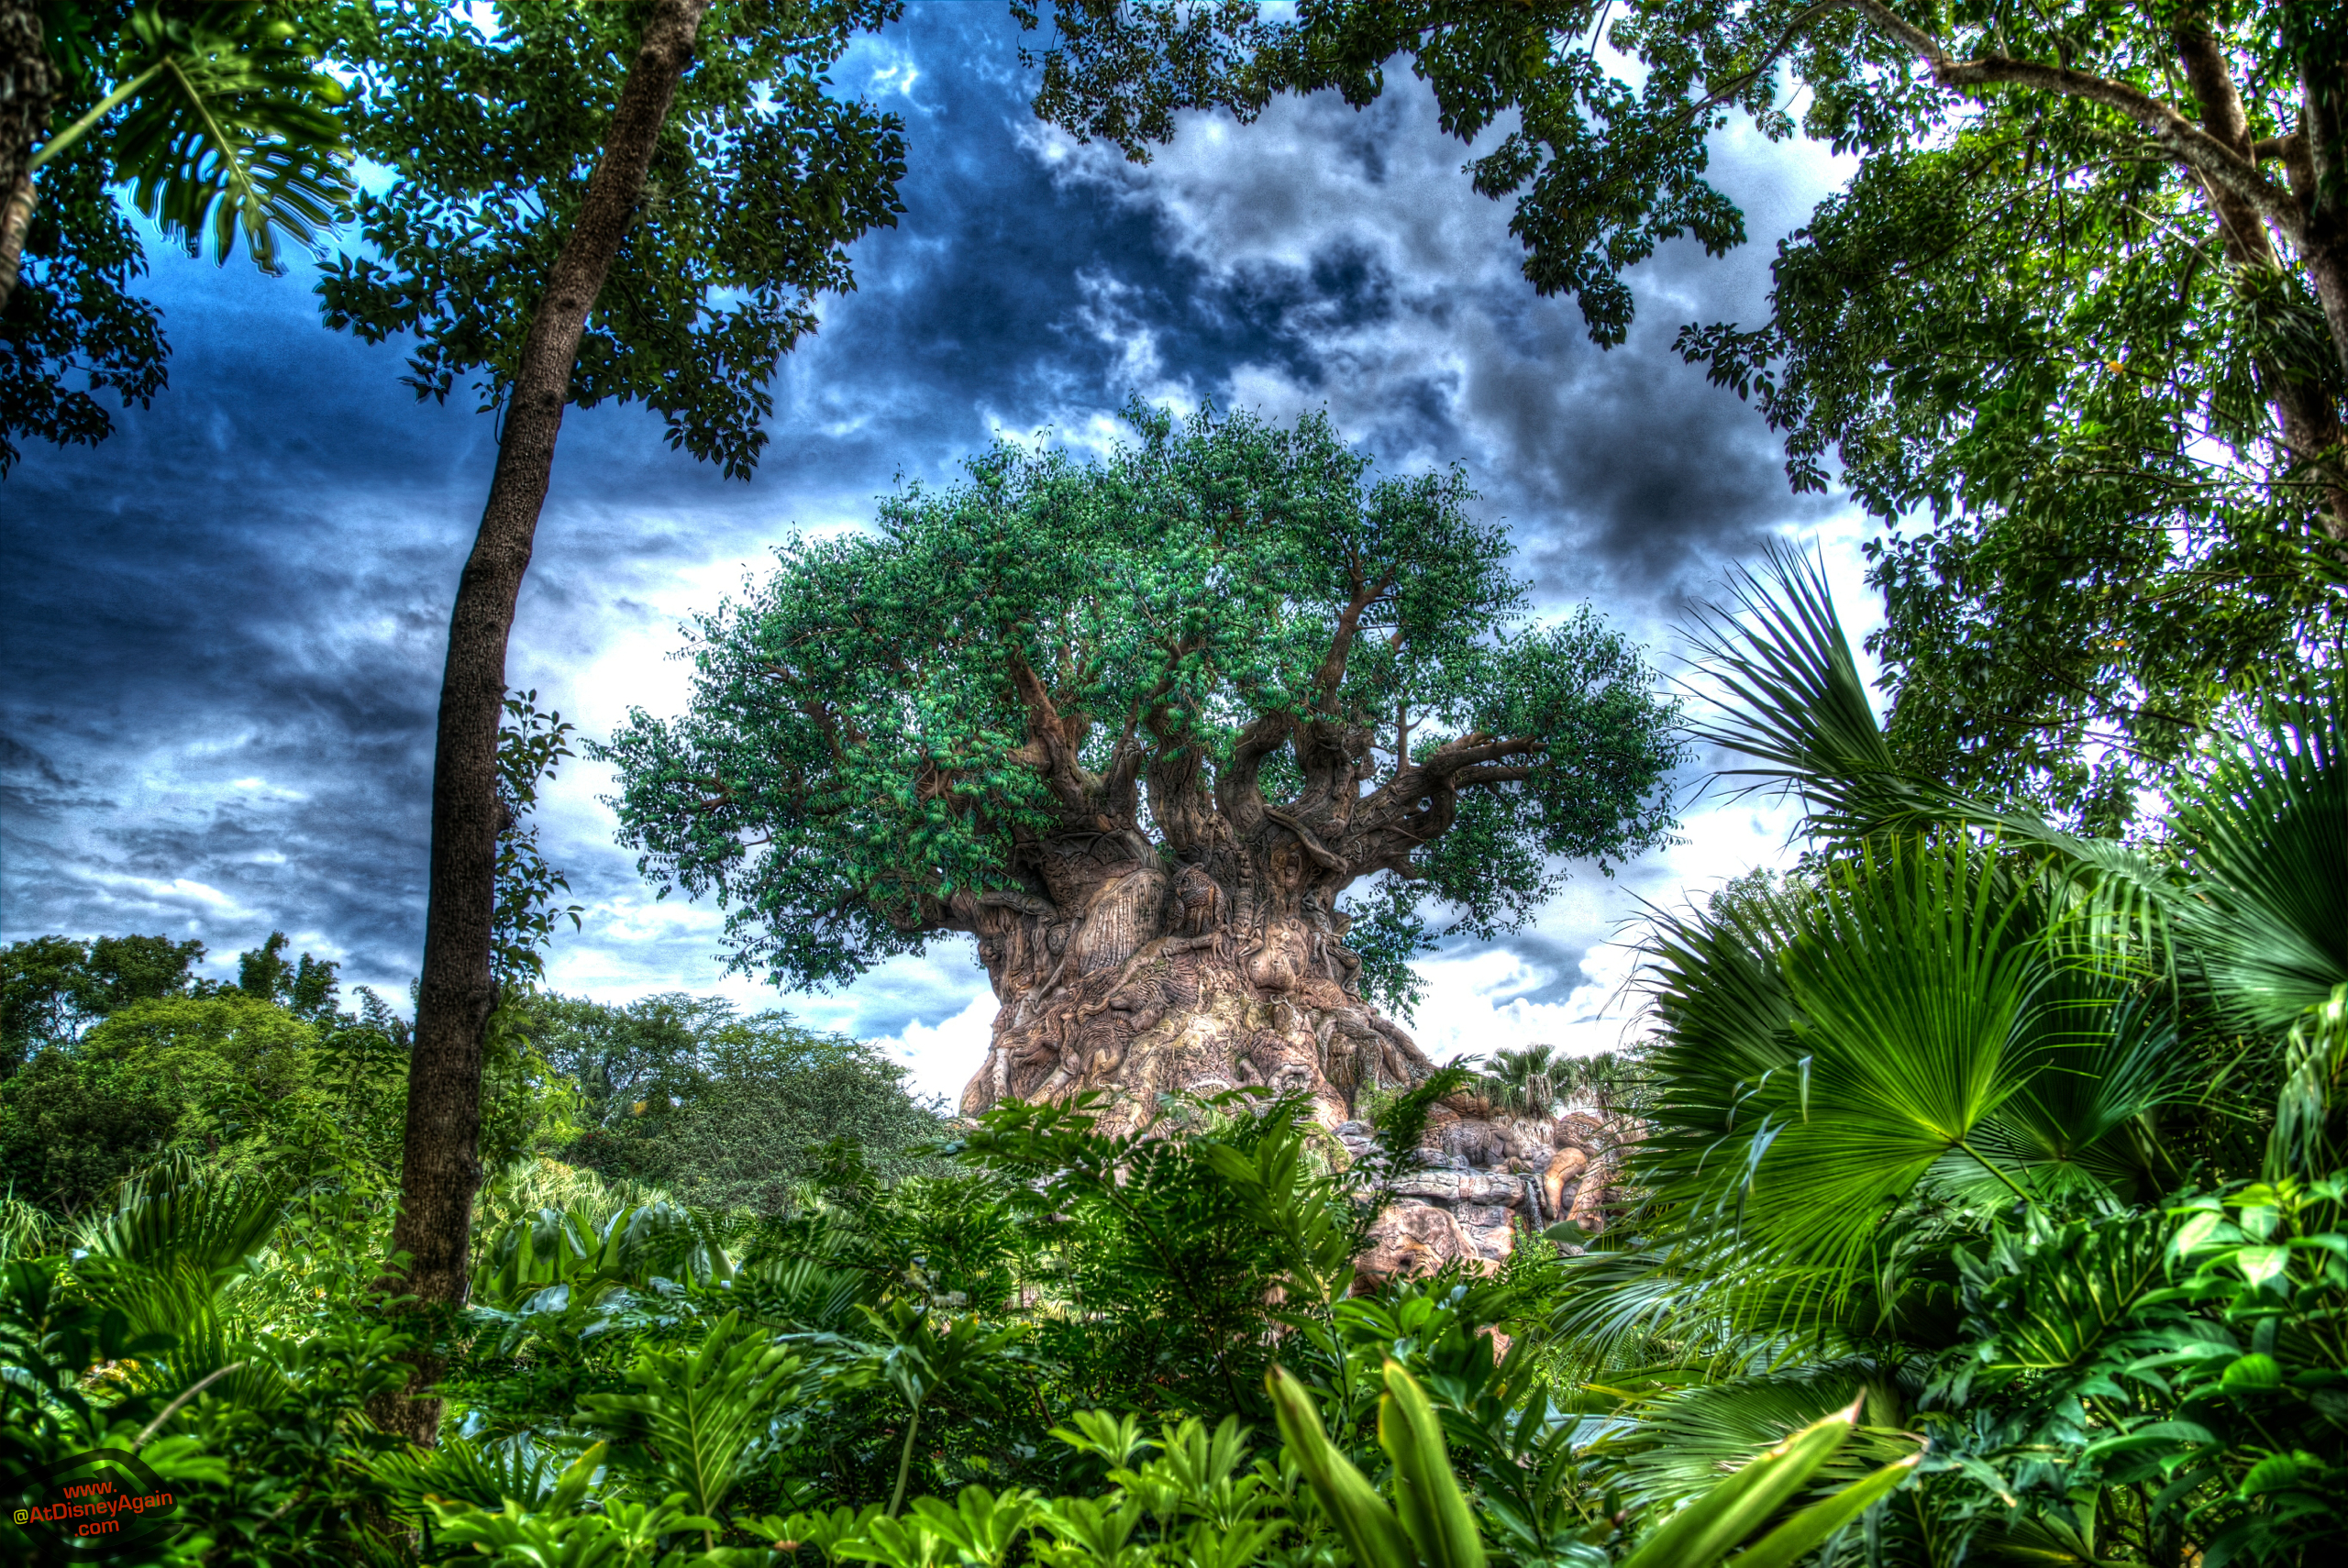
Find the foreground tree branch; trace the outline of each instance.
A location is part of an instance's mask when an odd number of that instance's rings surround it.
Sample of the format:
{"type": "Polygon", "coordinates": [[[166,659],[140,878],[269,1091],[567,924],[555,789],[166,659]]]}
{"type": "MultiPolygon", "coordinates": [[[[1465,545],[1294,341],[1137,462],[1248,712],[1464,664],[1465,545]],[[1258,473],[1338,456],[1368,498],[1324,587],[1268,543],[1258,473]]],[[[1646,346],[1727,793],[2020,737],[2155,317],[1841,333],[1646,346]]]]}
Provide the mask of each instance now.
{"type": "MultiPolygon", "coordinates": [[[[2251,226],[2240,220],[2245,207],[2275,224],[2304,257],[2323,305],[2341,367],[2348,372],[2348,226],[2342,219],[2348,200],[2335,186],[2327,193],[2320,180],[2278,182],[2262,171],[2229,70],[2208,28],[2187,12],[2173,28],[2204,120],[2198,126],[2172,105],[2127,83],[2068,67],[1993,54],[1958,60],[1937,37],[1906,21],[1880,0],[1838,0],[1931,67],[1935,81],[1950,88],[2010,86],[2098,103],[2128,116],[2208,183],[2213,204],[2227,219],[2230,243],[2248,247],[2251,226]]],[[[2339,98],[2348,94],[2322,76],[2348,64],[2310,56],[2302,98],[2304,145],[2320,150],[2340,147],[2339,98]]]]}

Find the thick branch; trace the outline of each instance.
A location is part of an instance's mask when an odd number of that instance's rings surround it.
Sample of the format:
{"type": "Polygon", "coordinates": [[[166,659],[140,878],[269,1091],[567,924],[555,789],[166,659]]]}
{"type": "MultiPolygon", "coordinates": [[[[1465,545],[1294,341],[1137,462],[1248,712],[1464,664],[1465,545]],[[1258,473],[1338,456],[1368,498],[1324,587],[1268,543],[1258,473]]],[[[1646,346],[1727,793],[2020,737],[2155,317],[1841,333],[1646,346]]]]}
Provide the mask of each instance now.
{"type": "Polygon", "coordinates": [[[1235,740],[1231,762],[1220,771],[1215,786],[1216,801],[1223,816],[1242,837],[1256,832],[1263,819],[1264,802],[1260,789],[1260,772],[1263,761],[1286,743],[1293,729],[1293,721],[1283,712],[1260,715],[1235,740]]]}
{"type": "Polygon", "coordinates": [[[1324,870],[1340,873],[1346,870],[1346,862],[1339,856],[1331,852],[1307,825],[1289,812],[1267,804],[1262,809],[1265,816],[1288,830],[1297,838],[1310,858],[1324,870]]]}
{"type": "MultiPolygon", "coordinates": [[[[2241,155],[2254,160],[2256,153],[2243,105],[2220,43],[2196,18],[2187,16],[2175,27],[2173,37],[2204,126],[2212,136],[2241,155]]],[[[2320,381],[2295,375],[2262,356],[2259,377],[2276,412],[2284,445],[2297,460],[2320,458],[2338,443],[2341,433],[2338,407],[2330,390],[2320,381]]],[[[2258,211],[2228,189],[2206,179],[2202,182],[2224,235],[2225,253],[2237,267],[2277,270],[2283,265],[2258,211]]],[[[2335,468],[2325,487],[2331,515],[2328,530],[2337,538],[2348,538],[2348,486],[2341,483],[2335,468]]]]}
{"type": "Polygon", "coordinates": [[[1496,737],[1483,732],[1471,732],[1448,742],[1401,771],[1363,801],[1354,815],[1354,824],[1336,845],[1336,852],[1354,867],[1385,867],[1396,870],[1412,850],[1434,840],[1450,828],[1456,817],[1457,792],[1463,789],[1490,788],[1531,778],[1545,744],[1534,736],[1496,737]]]}
{"type": "Polygon", "coordinates": [[[2336,80],[2321,80],[2322,61],[2314,55],[2303,68],[2300,131],[2285,151],[2293,186],[2307,215],[2298,243],[2312,277],[2343,374],[2348,374],[2348,168],[2342,164],[2342,149],[2348,142],[2348,126],[2342,123],[2348,111],[2348,94],[2336,80]]]}
{"type": "Polygon", "coordinates": [[[1069,810],[1083,811],[1091,805],[1075,746],[1068,734],[1069,723],[1059,712],[1047,690],[1022,656],[1013,655],[1009,668],[1016,694],[1027,715],[1029,734],[1027,758],[1043,775],[1049,789],[1069,810]]]}
{"type": "Polygon", "coordinates": [[[1371,585],[1357,581],[1346,608],[1341,613],[1330,648],[1315,676],[1317,707],[1326,710],[1343,679],[1352,644],[1357,635],[1363,613],[1392,587],[1393,578],[1390,572],[1371,585]]]}
{"type": "Polygon", "coordinates": [[[1156,824],[1177,857],[1187,862],[1196,862],[1213,849],[1217,820],[1215,808],[1203,785],[1203,764],[1197,745],[1173,737],[1167,726],[1153,723],[1153,734],[1158,744],[1147,765],[1150,807],[1156,824]]]}
{"type": "Polygon", "coordinates": [[[2167,104],[2125,83],[2064,67],[1988,54],[1968,61],[1955,61],[1936,37],[1906,22],[1878,0],[1843,0],[1850,8],[1859,11],[1876,28],[1902,44],[1932,68],[1935,80],[1948,87],[2016,85],[2099,103],[2127,115],[2203,176],[2281,225],[2298,241],[2303,214],[2291,191],[2265,176],[2246,151],[2239,151],[2191,122],[2167,104]]]}

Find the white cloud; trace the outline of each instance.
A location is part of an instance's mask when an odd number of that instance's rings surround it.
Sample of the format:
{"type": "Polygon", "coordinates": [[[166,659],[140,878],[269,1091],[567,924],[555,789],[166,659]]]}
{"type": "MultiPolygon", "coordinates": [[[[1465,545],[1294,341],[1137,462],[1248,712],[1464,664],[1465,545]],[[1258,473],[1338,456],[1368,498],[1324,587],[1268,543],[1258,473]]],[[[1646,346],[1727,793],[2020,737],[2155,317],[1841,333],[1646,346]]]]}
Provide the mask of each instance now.
{"type": "Polygon", "coordinates": [[[990,1042],[996,1008],[991,991],[980,985],[961,1010],[933,1025],[915,1020],[907,1023],[898,1033],[873,1039],[869,1043],[911,1069],[910,1088],[918,1095],[942,1095],[949,1108],[958,1103],[962,1088],[983,1063],[990,1042]]]}
{"type": "Polygon", "coordinates": [[[161,879],[71,866],[66,874],[99,892],[100,901],[111,906],[121,919],[137,919],[140,913],[150,912],[205,918],[207,922],[248,922],[263,919],[262,913],[214,886],[187,878],[161,879]]]}

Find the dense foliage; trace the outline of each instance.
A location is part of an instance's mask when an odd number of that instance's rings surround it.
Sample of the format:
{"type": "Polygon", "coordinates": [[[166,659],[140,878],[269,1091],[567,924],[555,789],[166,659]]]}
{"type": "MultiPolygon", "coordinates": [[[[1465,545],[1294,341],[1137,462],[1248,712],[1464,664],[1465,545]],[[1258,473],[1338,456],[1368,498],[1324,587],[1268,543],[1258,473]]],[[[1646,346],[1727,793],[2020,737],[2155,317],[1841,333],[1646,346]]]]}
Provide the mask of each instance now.
{"type": "MultiPolygon", "coordinates": [[[[779,358],[815,326],[814,296],[855,286],[846,247],[872,227],[895,225],[903,148],[896,119],[836,90],[827,72],[854,38],[896,15],[894,0],[825,0],[805,6],[732,0],[714,7],[663,127],[650,177],[655,195],[640,206],[615,263],[626,284],[599,295],[569,387],[572,403],[643,402],[662,415],[671,444],[747,479],[768,438],[759,427],[772,406],[766,384],[779,358]]],[[[354,78],[346,119],[353,147],[398,176],[357,196],[353,237],[365,242],[327,263],[318,286],[327,323],[375,342],[399,335],[414,344],[407,381],[419,396],[443,400],[470,379],[488,409],[505,398],[547,277],[583,202],[606,127],[600,116],[550,113],[555,105],[615,103],[644,21],[645,7],[515,0],[481,19],[463,6],[362,2],[325,6],[313,15],[334,61],[354,78]]]]}
{"type": "Polygon", "coordinates": [[[14,0],[5,12],[7,59],[0,83],[0,193],[10,221],[0,225],[0,475],[14,464],[22,434],[56,443],[95,444],[113,428],[99,392],[143,406],[164,385],[167,351],[157,308],[129,291],[146,268],[139,233],[116,194],[194,254],[207,248],[225,265],[239,240],[263,271],[282,271],[280,235],[306,247],[341,214],[349,157],[331,108],[343,98],[338,83],[319,66],[316,48],[272,6],[162,0],[14,0]]]}
{"type": "MultiPolygon", "coordinates": [[[[401,1376],[404,1341],[368,1308],[368,1261],[384,1220],[344,1178],[232,1178],[214,1161],[179,1157],[138,1176],[70,1233],[17,1219],[0,1271],[0,1409],[16,1459],[0,1538],[16,1560],[202,1562],[414,1562],[766,1563],[809,1552],[830,1563],[1301,1564],[1371,1558],[1389,1568],[1608,1562],[1629,1518],[1595,1437],[1539,1369],[1539,1316],[1559,1276],[1546,1248],[1490,1280],[1453,1274],[1348,1299],[1359,1232],[1449,1075],[1393,1110],[1386,1155],[1338,1172],[1301,1104],[1234,1097],[1189,1108],[1186,1135],[1146,1142],[1097,1133],[1084,1109],[1006,1108],[937,1153],[945,1173],[886,1180],[844,1148],[781,1216],[713,1211],[547,1164],[514,1168],[486,1191],[471,1306],[434,1327],[449,1357],[447,1428],[429,1452],[382,1437],[361,1412],[401,1376]],[[173,1505],[82,1550],[48,1511],[84,1473],[173,1505]],[[135,1452],[142,1467],[69,1461],[100,1446],[135,1452]],[[1497,1355],[1491,1328],[1523,1336],[1497,1355]]],[[[1706,1565],[1774,1523],[1774,1562],[1822,1540],[1914,1467],[1905,1457],[1815,1509],[1801,1506],[1855,1428],[1847,1412],[1764,1454],[1743,1480],[1652,1534],[1645,1560],[1706,1565]]]]}
{"type": "MultiPolygon", "coordinates": [[[[1699,732],[1744,756],[1744,781],[1800,791],[1812,839],[1799,874],[1743,878],[1650,940],[1655,1036],[1629,1059],[1572,1065],[1534,1051],[1439,1075],[1387,1106],[1376,1154],[1350,1161],[1299,1102],[1256,1090],[1169,1103],[1149,1135],[1103,1132],[1091,1104],[1004,1104],[915,1148],[857,1145],[870,1115],[812,1095],[775,1136],[797,1179],[758,1191],[690,1174],[714,1203],[545,1157],[512,1162],[482,1193],[467,1308],[385,1320],[371,1305],[389,1185],[382,1160],[291,1113],[220,1138],[228,1079],[291,1102],[330,1092],[290,1032],[356,1028],[318,999],[286,1008],[305,972],[272,942],[240,964],[246,988],[133,999],[35,1061],[140,1060],[172,1121],[166,1157],[71,1215],[12,1206],[0,1313],[18,1507],[50,1505],[36,1466],[106,1443],[133,1448],[178,1500],[171,1536],[117,1560],[769,1562],[811,1552],[830,1563],[1488,1566],[1857,1562],[2317,1562],[2348,1461],[2348,957],[2338,900],[2348,876],[2339,696],[2304,692],[2285,726],[2210,742],[2209,771],[2171,779],[2170,837],[2152,849],[2077,836],[1906,767],[1873,717],[1820,581],[1788,557],[1711,624],[1708,663],[1727,700],[1699,732]],[[1366,1229],[1413,1161],[1433,1100],[1464,1095],[1537,1110],[1603,1100],[1634,1122],[1633,1214],[1599,1238],[1525,1231],[1497,1270],[1357,1279],[1366,1229]],[[386,1439],[360,1414],[421,1334],[447,1366],[442,1441],[427,1452],[386,1439]]],[[[515,1029],[573,1120],[539,1127],[539,1149],[730,1143],[748,1122],[694,1115],[780,1073],[826,1074],[857,1048],[686,998],[615,1009],[538,997],[515,1029]]],[[[46,944],[11,955],[65,995],[100,996],[102,968],[170,969],[175,947],[46,944]]],[[[0,1527],[24,1552],[52,1551],[46,1519],[0,1527]]]]}
{"type": "MultiPolygon", "coordinates": [[[[1801,129],[1862,154],[1858,174],[1781,253],[1767,324],[1691,328],[1680,343],[1787,432],[1796,482],[1825,483],[1830,451],[1865,505],[1933,525],[1877,553],[1898,701],[1878,723],[1818,575],[1784,556],[1703,624],[1716,712],[1689,732],[1806,809],[1798,872],[1742,878],[1648,936],[1652,1037],[1626,1056],[1571,1063],[1536,1047],[1379,1092],[1376,1151],[1325,1132],[1314,1100],[1263,1088],[1156,1099],[1146,1134],[1084,1096],[944,1123],[869,1047],[687,997],[612,1007],[535,991],[565,888],[526,820],[569,727],[515,698],[500,754],[496,981],[461,1305],[385,1298],[415,1041],[400,1016],[275,933],[217,984],[168,937],[34,938],[0,958],[0,1553],[20,1562],[888,1565],[892,1568],[1638,1568],[2003,1562],[2294,1566],[2326,1561],[2348,1466],[2348,701],[2336,656],[2339,405],[2348,381],[2342,31],[2321,7],[2038,6],[1833,4],[1305,4],[1268,20],[1251,5],[1062,7],[1038,108],[1139,154],[1195,105],[1256,113],[1274,92],[1334,85],[1361,103],[1406,52],[1463,137],[1518,117],[1473,177],[1517,207],[1534,285],[1575,292],[1601,343],[1628,330],[1623,271],[1676,235],[1729,246],[1742,220],[1702,180],[1704,138],[1732,106],[1789,136],[1788,81],[1811,91],[1801,129]],[[1503,1115],[1594,1106],[1631,1169],[1623,1223],[1517,1231],[1505,1264],[1368,1278],[1363,1245],[1443,1098],[1503,1115]],[[437,1383],[419,1447],[382,1419],[414,1366],[437,1383]]],[[[1615,854],[1664,831],[1649,792],[1681,744],[1635,653],[1588,618],[1537,627],[1456,474],[1375,484],[1326,428],[1134,413],[1143,439],[1093,466],[1002,447],[951,490],[895,497],[873,538],[793,545],[764,593],[704,621],[695,709],[618,736],[627,827],[660,875],[734,898],[744,960],[813,983],[1009,910],[1075,953],[1109,863],[1201,872],[1183,941],[1221,952],[1220,879],[1335,937],[1336,894],[1366,872],[1392,878],[1352,928],[1364,986],[1405,999],[1423,888],[1484,937],[1524,918],[1570,856],[1615,854]]],[[[645,397],[684,445],[740,472],[756,458],[767,370],[845,271],[839,246],[892,213],[896,127],[823,89],[823,66],[893,6],[738,5],[684,90],[626,259],[642,289],[598,312],[579,365],[579,398],[645,397]]],[[[494,403],[594,135],[530,105],[610,98],[637,11],[513,4],[492,37],[443,6],[328,6],[355,87],[349,126],[397,176],[359,204],[374,256],[330,271],[328,310],[366,333],[419,332],[418,392],[476,375],[494,403]]],[[[161,359],[105,190],[145,110],[127,90],[46,185],[66,225],[35,235],[5,427],[103,433],[60,370],[85,351],[95,386],[151,392],[161,359]]],[[[228,209],[149,189],[189,234],[228,209]]],[[[124,60],[63,89],[85,107],[124,60]]]]}
{"type": "Polygon", "coordinates": [[[2319,1561],[2348,1460],[2347,1226],[2348,949],[2339,900],[2348,866],[2348,777],[2338,750],[2343,698],[2330,685],[2277,696],[2273,727],[2207,737],[2207,771],[2165,779],[2175,805],[2156,847],[2078,838],[1906,767],[1874,719],[1820,580],[1782,557],[1766,580],[1746,582],[1741,619],[1713,622],[1710,659],[1731,696],[1704,733],[1748,758],[1747,783],[1792,787],[1808,806],[1811,852],[1799,876],[1744,885],[1657,930],[1649,980],[1658,1032],[1644,1055],[1652,1134],[1636,1165],[1647,1211],[1577,1267],[1557,1323],[1588,1367],[1651,1363],[1640,1408],[1656,1445],[1632,1467],[1647,1496],[1699,1485],[1708,1462],[1767,1430],[1865,1398],[1872,1424],[1929,1438],[1922,1477],[1872,1528],[1895,1561],[1938,1563],[1975,1556],[2153,1563],[2319,1561]]]}
{"type": "Polygon", "coordinates": [[[576,1094],[575,1135],[562,1153],[566,1161],[614,1179],[645,1181],[692,1203],[779,1216],[825,1167],[825,1149],[843,1134],[851,1134],[865,1165],[889,1179],[921,1168],[916,1151],[937,1137],[936,1113],[907,1095],[904,1067],[859,1042],[806,1031],[778,1010],[744,1017],[725,1001],[669,993],[618,1007],[537,992],[520,1008],[519,1032],[576,1094]]]}

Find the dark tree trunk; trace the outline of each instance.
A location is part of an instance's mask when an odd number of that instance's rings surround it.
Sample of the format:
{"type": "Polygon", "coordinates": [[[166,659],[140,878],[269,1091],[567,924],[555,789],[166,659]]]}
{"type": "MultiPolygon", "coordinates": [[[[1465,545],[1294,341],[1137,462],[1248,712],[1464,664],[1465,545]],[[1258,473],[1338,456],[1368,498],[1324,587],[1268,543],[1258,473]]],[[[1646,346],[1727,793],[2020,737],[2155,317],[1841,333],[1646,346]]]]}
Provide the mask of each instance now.
{"type": "MultiPolygon", "coordinates": [[[[452,617],[437,732],[426,933],[406,1108],[400,1207],[391,1246],[408,1259],[389,1284],[424,1306],[461,1305],[467,1297],[471,1213],[482,1174],[478,1161],[483,1028],[495,1001],[491,944],[500,811],[496,761],[509,635],[547,486],[582,329],[626,231],[709,0],[664,0],[649,17],[583,204],[535,314],[508,398],[504,439],[475,545],[462,572],[452,617]]],[[[395,1400],[381,1415],[414,1441],[432,1442],[439,1400],[425,1394],[441,1369],[429,1356],[419,1358],[409,1386],[418,1396],[395,1400]]]]}
{"type": "Polygon", "coordinates": [[[18,277],[22,248],[36,207],[37,194],[29,167],[35,139],[47,132],[51,104],[58,86],[57,73],[46,55],[38,8],[28,0],[0,0],[0,308],[6,308],[18,277]]]}
{"type": "Polygon", "coordinates": [[[2348,72],[2348,62],[2310,59],[2301,83],[2301,115],[2295,137],[2287,139],[2284,149],[2289,180],[2304,212],[2302,248],[2343,375],[2348,377],[2348,90],[2338,78],[2348,72]]]}
{"type": "MultiPolygon", "coordinates": [[[[2283,445],[2294,461],[2318,461],[2325,469],[2326,526],[2334,539],[2348,540],[2348,475],[2342,475],[2338,447],[2342,435],[2339,404],[2325,381],[2263,362],[2260,378],[2276,413],[2283,445]]],[[[2173,35],[2206,132],[2247,160],[2257,156],[2242,98],[2219,41],[2189,15],[2176,24],[2173,35]]],[[[2283,264],[2265,218],[2254,204],[2214,180],[2203,184],[2221,228],[2227,259],[2237,266],[2279,271],[2283,264]]],[[[2341,293],[2342,265],[2348,258],[2336,244],[2327,258],[2319,239],[2320,209],[2311,188],[2298,191],[2307,215],[2308,262],[2319,298],[2341,293]]],[[[2337,344],[2348,344],[2347,320],[2331,299],[2323,300],[2337,344]]],[[[2317,94],[2308,93],[2301,136],[2316,127],[2317,94]]],[[[2348,366],[2348,348],[2342,348],[2343,366],[2348,366]]]]}

